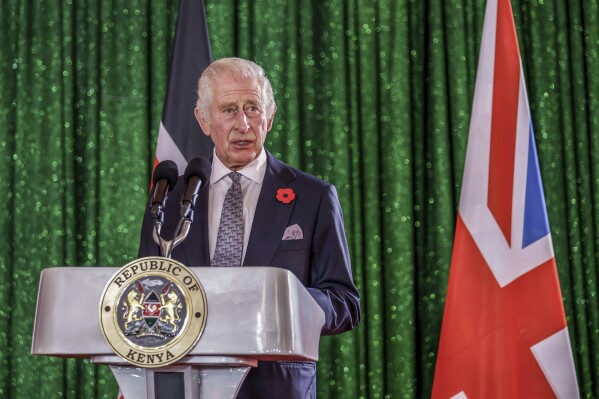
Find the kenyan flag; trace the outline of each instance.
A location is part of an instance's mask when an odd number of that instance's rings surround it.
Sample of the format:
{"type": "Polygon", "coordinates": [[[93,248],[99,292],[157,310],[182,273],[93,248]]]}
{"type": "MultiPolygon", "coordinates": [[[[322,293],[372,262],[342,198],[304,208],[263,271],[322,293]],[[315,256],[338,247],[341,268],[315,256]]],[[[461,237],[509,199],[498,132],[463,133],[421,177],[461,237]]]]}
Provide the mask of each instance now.
{"type": "Polygon", "coordinates": [[[204,135],[194,115],[194,109],[197,99],[197,82],[202,72],[211,62],[211,51],[203,1],[193,0],[181,0],[177,25],[171,56],[167,88],[159,131],[155,154],[154,167],[160,162],[166,160],[173,160],[177,165],[180,176],[184,172],[188,162],[197,157],[210,158],[213,150],[213,144],[209,137],[204,135]]]}

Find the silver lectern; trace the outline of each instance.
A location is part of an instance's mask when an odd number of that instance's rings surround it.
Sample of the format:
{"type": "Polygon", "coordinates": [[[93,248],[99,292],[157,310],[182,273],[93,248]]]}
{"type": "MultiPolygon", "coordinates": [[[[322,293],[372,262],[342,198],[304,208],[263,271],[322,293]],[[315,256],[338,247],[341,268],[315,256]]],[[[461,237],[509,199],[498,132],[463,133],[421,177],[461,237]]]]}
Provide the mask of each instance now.
{"type": "Polygon", "coordinates": [[[32,344],[32,354],[64,357],[91,358],[92,362],[110,366],[126,399],[158,398],[162,377],[178,376],[183,398],[234,398],[251,367],[256,367],[258,360],[317,360],[320,332],[324,322],[323,311],[293,274],[283,269],[267,267],[218,268],[200,267],[190,268],[200,281],[206,293],[207,311],[205,327],[200,339],[187,355],[174,364],[158,368],[144,368],[132,365],[121,357],[115,355],[102,334],[98,312],[101,296],[106,284],[118,269],[107,267],[56,267],[45,269],[41,274],[32,344]]]}

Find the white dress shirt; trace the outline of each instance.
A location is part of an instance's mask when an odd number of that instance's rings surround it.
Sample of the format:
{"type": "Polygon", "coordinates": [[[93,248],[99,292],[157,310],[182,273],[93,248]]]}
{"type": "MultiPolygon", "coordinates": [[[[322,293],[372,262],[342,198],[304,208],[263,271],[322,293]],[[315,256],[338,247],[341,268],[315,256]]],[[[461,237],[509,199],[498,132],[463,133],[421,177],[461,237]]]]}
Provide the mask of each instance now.
{"type": "MultiPolygon", "coordinates": [[[[240,180],[243,198],[243,208],[244,230],[242,263],[245,256],[257,204],[266,170],[267,158],[264,148],[258,157],[243,168],[237,171],[242,175],[240,180]]],[[[232,171],[225,166],[219,159],[214,151],[213,156],[210,183],[208,210],[208,225],[209,239],[210,259],[212,260],[214,256],[224,199],[232,181],[227,175],[232,171]]]]}

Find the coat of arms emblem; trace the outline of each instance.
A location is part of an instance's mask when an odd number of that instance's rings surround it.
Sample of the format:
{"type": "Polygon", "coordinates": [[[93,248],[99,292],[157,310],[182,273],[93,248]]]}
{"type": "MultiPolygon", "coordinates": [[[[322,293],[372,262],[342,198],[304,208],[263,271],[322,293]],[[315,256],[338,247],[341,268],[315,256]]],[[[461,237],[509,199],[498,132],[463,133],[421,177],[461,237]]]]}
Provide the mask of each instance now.
{"type": "Polygon", "coordinates": [[[116,273],[106,287],[101,303],[100,316],[101,325],[105,338],[118,355],[136,365],[146,367],[158,367],[170,364],[180,359],[192,349],[203,331],[206,319],[206,298],[200,282],[192,271],[180,263],[167,258],[152,257],[139,259],[125,266],[116,273]]]}
{"type": "Polygon", "coordinates": [[[180,299],[182,295],[179,289],[170,282],[163,278],[147,278],[133,282],[128,290],[124,291],[121,300],[122,313],[121,315],[124,336],[141,338],[149,336],[165,339],[176,335],[180,325],[184,321],[179,314],[183,311],[184,305],[180,299]],[[159,295],[155,288],[146,287],[160,287],[159,295]]]}

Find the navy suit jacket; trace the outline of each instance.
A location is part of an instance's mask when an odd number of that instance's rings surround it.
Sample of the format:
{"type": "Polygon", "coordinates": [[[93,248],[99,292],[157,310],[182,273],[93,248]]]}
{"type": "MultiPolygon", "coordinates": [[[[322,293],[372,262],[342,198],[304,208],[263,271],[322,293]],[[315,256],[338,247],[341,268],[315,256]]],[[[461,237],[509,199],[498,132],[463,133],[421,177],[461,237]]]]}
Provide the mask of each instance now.
{"type": "MultiPolygon", "coordinates": [[[[359,295],[353,281],[340,204],[334,186],[283,163],[267,152],[267,167],[255,214],[243,265],[248,266],[272,266],[290,270],[304,285],[325,313],[325,323],[320,334],[325,335],[337,334],[352,329],[357,325],[360,315],[359,295]],[[282,240],[286,228],[295,224],[302,228],[303,240],[282,240]],[[277,200],[276,194],[279,188],[291,188],[297,197],[287,205],[277,200]]],[[[251,370],[241,388],[237,398],[315,398],[315,362],[260,362],[257,368],[251,370]]],[[[200,193],[196,203],[194,219],[187,238],[173,250],[172,257],[188,266],[210,265],[208,237],[208,196],[209,184],[200,193]]],[[[165,213],[166,221],[162,230],[162,236],[171,239],[178,217],[178,209],[185,187],[181,182],[170,192],[165,213]]],[[[144,219],[140,244],[139,257],[159,255],[159,250],[152,238],[153,221],[147,209],[144,219]]]]}

